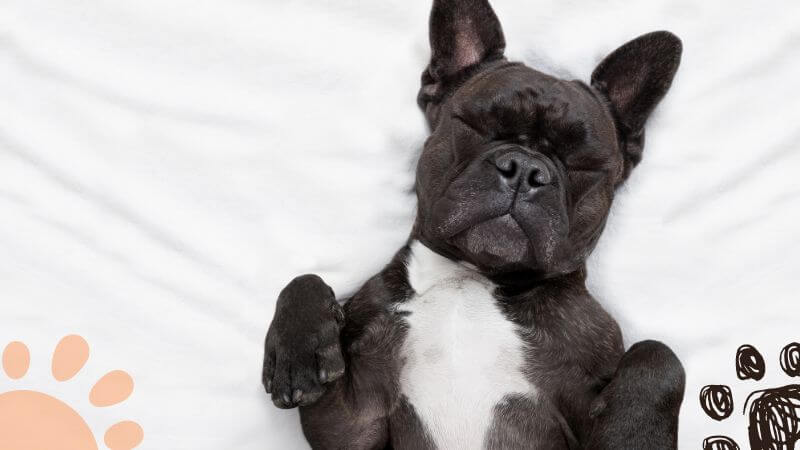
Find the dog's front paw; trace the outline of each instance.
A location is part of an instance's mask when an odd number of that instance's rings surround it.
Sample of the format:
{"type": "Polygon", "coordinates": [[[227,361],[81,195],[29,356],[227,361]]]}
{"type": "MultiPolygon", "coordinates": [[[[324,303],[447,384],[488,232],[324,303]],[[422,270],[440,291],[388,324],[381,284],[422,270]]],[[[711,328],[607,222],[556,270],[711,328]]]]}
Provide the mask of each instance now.
{"type": "Polygon", "coordinates": [[[289,408],[314,404],[324,393],[326,384],[334,381],[344,374],[345,364],[340,345],[340,331],[344,321],[344,312],[336,301],[332,290],[316,275],[304,275],[293,280],[281,293],[277,302],[275,316],[266,337],[262,381],[267,392],[271,394],[273,403],[280,408],[289,408]]]}

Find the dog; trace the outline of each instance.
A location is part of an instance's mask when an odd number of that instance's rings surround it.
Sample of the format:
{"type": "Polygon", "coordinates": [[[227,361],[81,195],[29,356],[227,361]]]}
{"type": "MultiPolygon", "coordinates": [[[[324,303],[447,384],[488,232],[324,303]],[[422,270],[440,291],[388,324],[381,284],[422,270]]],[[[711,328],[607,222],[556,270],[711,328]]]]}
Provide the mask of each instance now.
{"type": "Polygon", "coordinates": [[[681,58],[682,42],[668,31],[652,32],[630,41],[607,56],[592,73],[590,83],[556,78],[504,57],[505,38],[498,18],[486,0],[434,0],[430,20],[431,59],[422,75],[418,101],[431,131],[416,168],[417,216],[407,244],[351,297],[340,303],[329,286],[317,275],[298,276],[281,291],[266,339],[262,379],[277,408],[299,408],[303,432],[314,449],[674,449],[685,380],[684,368],[673,352],[661,342],[643,341],[625,351],[619,326],[585,288],[586,262],[604,227],[615,192],[642,158],[645,122],[670,87],[681,58]]]}

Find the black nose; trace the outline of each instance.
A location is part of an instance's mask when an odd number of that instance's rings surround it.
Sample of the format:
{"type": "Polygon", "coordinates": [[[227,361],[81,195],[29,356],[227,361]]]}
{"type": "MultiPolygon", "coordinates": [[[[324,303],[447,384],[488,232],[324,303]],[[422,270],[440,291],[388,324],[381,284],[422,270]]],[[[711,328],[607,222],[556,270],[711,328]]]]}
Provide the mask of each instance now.
{"type": "Polygon", "coordinates": [[[545,185],[550,184],[552,180],[552,175],[546,163],[542,158],[519,151],[509,151],[501,154],[494,159],[495,165],[502,180],[510,186],[520,189],[530,189],[545,185]]]}

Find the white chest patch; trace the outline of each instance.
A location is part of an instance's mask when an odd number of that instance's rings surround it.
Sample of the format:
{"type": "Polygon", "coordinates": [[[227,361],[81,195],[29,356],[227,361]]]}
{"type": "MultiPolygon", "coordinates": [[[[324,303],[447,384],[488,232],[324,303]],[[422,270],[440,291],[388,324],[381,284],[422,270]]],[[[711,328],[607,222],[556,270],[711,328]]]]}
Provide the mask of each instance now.
{"type": "Polygon", "coordinates": [[[474,270],[436,254],[418,242],[413,242],[407,265],[410,283],[416,295],[397,309],[411,313],[406,318],[409,328],[403,347],[405,362],[400,376],[401,388],[439,449],[482,449],[494,417],[494,408],[507,394],[535,395],[536,389],[523,375],[523,342],[517,331],[517,327],[504,316],[492,294],[496,286],[474,270]]]}

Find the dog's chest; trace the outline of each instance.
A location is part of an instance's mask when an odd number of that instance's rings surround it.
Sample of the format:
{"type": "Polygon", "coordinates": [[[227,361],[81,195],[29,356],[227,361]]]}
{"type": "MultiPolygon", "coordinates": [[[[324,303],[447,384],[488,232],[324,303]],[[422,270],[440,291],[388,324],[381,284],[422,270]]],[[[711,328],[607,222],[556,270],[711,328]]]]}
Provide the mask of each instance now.
{"type": "Polygon", "coordinates": [[[402,352],[404,363],[400,374],[401,389],[439,449],[463,449],[482,448],[495,416],[495,407],[509,394],[534,396],[536,388],[523,376],[524,345],[516,326],[505,317],[493,295],[494,286],[487,280],[468,268],[435,254],[416,242],[408,262],[409,281],[416,294],[397,309],[406,313],[408,329],[402,352]]]}

